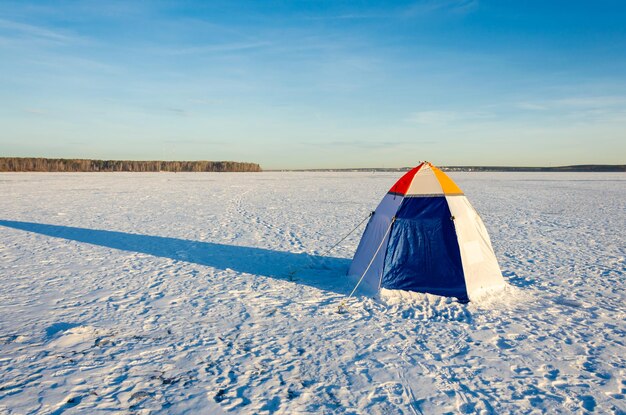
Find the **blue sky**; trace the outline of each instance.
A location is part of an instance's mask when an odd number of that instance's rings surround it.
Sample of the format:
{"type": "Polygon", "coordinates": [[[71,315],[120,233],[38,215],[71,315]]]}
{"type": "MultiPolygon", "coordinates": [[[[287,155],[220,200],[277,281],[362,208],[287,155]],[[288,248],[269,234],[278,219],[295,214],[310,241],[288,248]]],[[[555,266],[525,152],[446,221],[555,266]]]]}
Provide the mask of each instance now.
{"type": "Polygon", "coordinates": [[[440,165],[558,165],[591,163],[626,164],[626,3],[619,1],[528,1],[434,0],[393,2],[355,1],[4,1],[0,5],[0,155],[112,159],[231,160],[259,162],[264,168],[385,167],[411,166],[424,159],[440,165]]]}

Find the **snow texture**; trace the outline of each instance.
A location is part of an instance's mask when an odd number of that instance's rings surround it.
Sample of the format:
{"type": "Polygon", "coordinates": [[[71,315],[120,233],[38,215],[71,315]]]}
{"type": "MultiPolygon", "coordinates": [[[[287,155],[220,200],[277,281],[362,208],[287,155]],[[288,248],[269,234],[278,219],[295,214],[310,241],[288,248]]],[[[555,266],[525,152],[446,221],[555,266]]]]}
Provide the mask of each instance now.
{"type": "Polygon", "coordinates": [[[451,173],[486,223],[509,288],[467,305],[431,295],[384,291],[377,299],[358,294],[346,301],[355,282],[344,277],[363,229],[359,229],[326,258],[319,256],[371,212],[398,177],[396,173],[342,173],[172,174],[109,173],[51,174],[0,174],[0,414],[136,413],[379,414],[436,414],[626,413],[625,280],[626,178],[625,174],[549,173],[451,173]]]}

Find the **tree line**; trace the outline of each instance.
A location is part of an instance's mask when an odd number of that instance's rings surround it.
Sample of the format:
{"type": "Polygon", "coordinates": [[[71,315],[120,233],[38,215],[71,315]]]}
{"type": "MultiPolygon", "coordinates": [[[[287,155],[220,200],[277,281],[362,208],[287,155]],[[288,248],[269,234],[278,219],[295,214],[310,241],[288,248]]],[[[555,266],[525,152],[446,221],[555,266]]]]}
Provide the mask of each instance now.
{"type": "Polygon", "coordinates": [[[262,171],[259,164],[242,162],[226,161],[149,161],[115,160],[66,159],[33,158],[0,157],[0,172],[258,172],[262,171]]]}

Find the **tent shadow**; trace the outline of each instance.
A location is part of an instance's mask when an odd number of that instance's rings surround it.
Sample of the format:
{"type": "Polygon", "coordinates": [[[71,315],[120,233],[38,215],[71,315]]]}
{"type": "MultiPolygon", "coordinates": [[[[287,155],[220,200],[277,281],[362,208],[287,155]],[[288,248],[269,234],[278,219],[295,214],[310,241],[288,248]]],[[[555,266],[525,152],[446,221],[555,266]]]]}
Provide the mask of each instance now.
{"type": "Polygon", "coordinates": [[[0,220],[0,225],[44,235],[132,252],[142,253],[158,257],[193,263],[214,268],[269,277],[293,282],[344,295],[348,294],[352,285],[345,275],[351,261],[344,258],[324,257],[302,253],[296,253],[252,247],[230,245],[157,236],[45,224],[4,220],[0,220]]]}

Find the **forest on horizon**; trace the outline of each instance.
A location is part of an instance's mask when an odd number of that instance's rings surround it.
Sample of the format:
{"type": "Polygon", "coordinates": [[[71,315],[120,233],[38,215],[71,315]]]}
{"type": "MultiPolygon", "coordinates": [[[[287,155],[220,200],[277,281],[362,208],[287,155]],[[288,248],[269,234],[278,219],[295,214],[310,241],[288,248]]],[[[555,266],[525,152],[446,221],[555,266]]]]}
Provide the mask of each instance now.
{"type": "Polygon", "coordinates": [[[150,161],[116,160],[68,159],[34,158],[0,157],[0,172],[261,172],[260,164],[244,162],[224,161],[150,161]]]}

